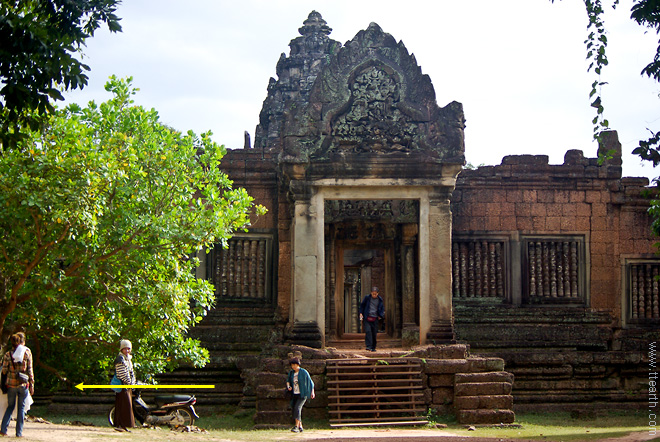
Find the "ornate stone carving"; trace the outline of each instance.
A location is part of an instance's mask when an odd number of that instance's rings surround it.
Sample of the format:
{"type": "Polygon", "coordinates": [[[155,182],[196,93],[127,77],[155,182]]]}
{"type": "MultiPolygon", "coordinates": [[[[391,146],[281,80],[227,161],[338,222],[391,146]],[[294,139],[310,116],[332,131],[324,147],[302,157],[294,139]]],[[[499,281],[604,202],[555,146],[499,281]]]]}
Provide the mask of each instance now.
{"type": "Polygon", "coordinates": [[[358,222],[348,222],[337,224],[334,238],[338,240],[349,240],[359,242],[369,242],[390,240],[394,240],[396,236],[396,229],[394,225],[389,223],[380,223],[374,222],[370,223],[358,222]]]}
{"type": "Polygon", "coordinates": [[[332,30],[318,11],[312,11],[299,30],[301,36],[291,40],[289,57],[282,53],[276,67],[277,79],[271,78],[268,85],[268,94],[263,103],[259,118],[259,124],[256,129],[254,147],[264,149],[280,149],[281,129],[285,111],[293,107],[302,107],[307,104],[310,91],[318,74],[327,62],[329,55],[335,52],[342,44],[328,37],[332,30]]]}
{"type": "Polygon", "coordinates": [[[335,146],[339,149],[351,149],[356,152],[362,152],[375,151],[382,152],[411,151],[418,125],[411,122],[411,118],[404,114],[399,108],[401,101],[401,96],[396,79],[380,67],[371,66],[356,76],[350,87],[351,91],[350,106],[348,112],[339,117],[333,125],[332,134],[335,139],[335,146]]]}
{"type": "Polygon", "coordinates": [[[385,32],[373,22],[368,29],[361,31],[334,54],[328,57],[328,62],[317,76],[306,106],[290,107],[283,131],[283,152],[279,161],[287,163],[332,162],[342,161],[351,166],[353,159],[366,160],[364,153],[383,155],[399,154],[405,156],[413,154],[438,162],[460,164],[464,163],[464,118],[461,104],[454,102],[440,109],[435,100],[435,92],[428,76],[423,74],[413,55],[409,54],[404,45],[385,32]]]}
{"type": "Polygon", "coordinates": [[[419,219],[419,202],[416,200],[326,200],[324,204],[324,223],[332,223],[355,220],[368,221],[386,220],[396,223],[417,223],[419,219]]]}

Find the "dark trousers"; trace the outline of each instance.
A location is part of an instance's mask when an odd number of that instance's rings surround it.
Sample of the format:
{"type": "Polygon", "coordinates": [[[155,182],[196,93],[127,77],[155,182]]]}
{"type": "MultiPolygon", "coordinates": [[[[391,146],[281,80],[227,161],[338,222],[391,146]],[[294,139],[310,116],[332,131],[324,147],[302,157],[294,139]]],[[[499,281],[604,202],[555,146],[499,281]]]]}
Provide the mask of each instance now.
{"type": "Polygon", "coordinates": [[[292,404],[292,411],[294,420],[300,420],[301,422],[301,413],[303,406],[306,401],[307,397],[303,397],[299,394],[295,394],[293,395],[292,404]]]}
{"type": "Polygon", "coordinates": [[[365,317],[363,326],[365,333],[365,344],[367,349],[374,350],[376,349],[377,341],[378,324],[378,320],[371,322],[367,321],[365,317]]]}

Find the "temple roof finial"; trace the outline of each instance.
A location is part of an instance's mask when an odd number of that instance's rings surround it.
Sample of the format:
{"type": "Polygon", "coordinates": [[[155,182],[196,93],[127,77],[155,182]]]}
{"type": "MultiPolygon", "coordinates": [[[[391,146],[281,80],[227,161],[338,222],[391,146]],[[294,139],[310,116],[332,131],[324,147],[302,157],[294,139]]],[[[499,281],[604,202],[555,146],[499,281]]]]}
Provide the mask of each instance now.
{"type": "Polygon", "coordinates": [[[309,14],[307,19],[303,22],[303,26],[298,30],[301,35],[305,36],[311,34],[323,34],[327,36],[331,33],[332,29],[328,26],[326,21],[322,17],[320,13],[314,10],[309,14]]]}

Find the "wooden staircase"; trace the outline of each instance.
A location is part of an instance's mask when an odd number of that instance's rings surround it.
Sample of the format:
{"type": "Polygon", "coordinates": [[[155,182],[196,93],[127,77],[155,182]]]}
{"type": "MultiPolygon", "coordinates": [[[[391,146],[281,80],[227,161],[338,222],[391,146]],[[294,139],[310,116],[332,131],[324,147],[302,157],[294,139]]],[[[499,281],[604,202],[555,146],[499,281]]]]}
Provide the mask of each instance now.
{"type": "Polygon", "coordinates": [[[423,394],[422,365],[418,358],[361,358],[359,359],[330,359],[326,361],[329,414],[331,427],[348,426],[413,425],[425,424],[429,422],[424,415],[427,411],[423,394]]]}

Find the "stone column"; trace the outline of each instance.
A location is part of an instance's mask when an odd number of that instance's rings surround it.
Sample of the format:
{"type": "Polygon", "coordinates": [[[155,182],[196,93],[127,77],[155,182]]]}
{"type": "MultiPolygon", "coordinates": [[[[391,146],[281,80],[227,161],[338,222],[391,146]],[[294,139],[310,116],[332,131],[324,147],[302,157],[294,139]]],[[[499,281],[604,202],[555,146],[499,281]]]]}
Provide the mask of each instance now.
{"type": "Polygon", "coordinates": [[[318,211],[314,198],[304,196],[297,197],[294,206],[294,213],[292,221],[292,272],[292,319],[287,331],[287,342],[319,348],[324,344],[318,319],[319,309],[324,312],[323,306],[319,306],[318,281],[318,266],[323,263],[323,257],[319,256],[318,239],[319,230],[318,211]]]}
{"type": "Polygon", "coordinates": [[[402,278],[403,282],[402,305],[402,343],[404,347],[411,347],[419,344],[419,327],[416,323],[415,318],[415,261],[414,257],[415,251],[414,246],[419,227],[415,224],[404,224],[402,231],[402,278]]]}
{"type": "Polygon", "coordinates": [[[450,207],[450,199],[451,189],[447,188],[436,189],[429,195],[428,218],[428,232],[429,288],[428,305],[420,305],[421,311],[428,310],[429,327],[426,333],[426,342],[436,344],[454,343],[452,301],[451,235],[452,219],[450,207]]]}

